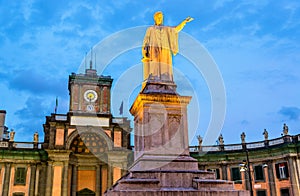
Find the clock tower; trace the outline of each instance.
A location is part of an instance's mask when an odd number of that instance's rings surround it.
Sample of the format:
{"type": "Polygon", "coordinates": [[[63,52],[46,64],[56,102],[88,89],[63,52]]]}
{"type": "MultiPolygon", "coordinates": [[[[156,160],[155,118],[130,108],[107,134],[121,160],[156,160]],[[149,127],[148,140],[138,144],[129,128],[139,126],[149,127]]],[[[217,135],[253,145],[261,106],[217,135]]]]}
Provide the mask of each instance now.
{"type": "Polygon", "coordinates": [[[70,97],[70,112],[80,114],[80,113],[93,114],[111,114],[110,101],[110,93],[112,82],[113,81],[110,76],[102,76],[97,75],[97,71],[91,68],[90,69],[86,69],[84,74],[78,74],[72,73],[69,77],[69,86],[68,86],[70,97]]]}
{"type": "Polygon", "coordinates": [[[43,183],[47,185],[44,192],[39,195],[83,195],[88,193],[92,195],[103,195],[106,189],[110,188],[121,176],[125,174],[127,169],[131,165],[132,153],[130,143],[130,121],[125,117],[113,117],[111,110],[111,88],[113,79],[109,76],[98,75],[91,62],[89,69],[86,69],[84,73],[72,73],[69,77],[68,87],[70,96],[69,109],[67,114],[52,114],[46,117],[46,121],[44,125],[44,140],[43,147],[48,154],[47,173],[47,180],[43,183]]]}

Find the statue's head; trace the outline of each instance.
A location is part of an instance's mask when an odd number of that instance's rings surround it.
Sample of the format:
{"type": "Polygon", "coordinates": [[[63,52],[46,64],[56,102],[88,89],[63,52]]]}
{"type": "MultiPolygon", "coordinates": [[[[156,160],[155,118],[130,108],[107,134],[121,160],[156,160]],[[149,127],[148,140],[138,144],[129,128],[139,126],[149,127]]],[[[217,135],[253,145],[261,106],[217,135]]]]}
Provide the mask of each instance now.
{"type": "Polygon", "coordinates": [[[163,13],[160,11],[159,11],[155,13],[153,17],[155,22],[155,25],[162,25],[163,23],[163,13]]]}

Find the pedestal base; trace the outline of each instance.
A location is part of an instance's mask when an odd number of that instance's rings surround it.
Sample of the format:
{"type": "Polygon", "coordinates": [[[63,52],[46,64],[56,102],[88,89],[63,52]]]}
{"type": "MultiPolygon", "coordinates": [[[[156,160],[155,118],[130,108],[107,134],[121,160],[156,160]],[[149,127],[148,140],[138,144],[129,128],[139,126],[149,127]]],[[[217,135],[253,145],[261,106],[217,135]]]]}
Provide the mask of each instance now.
{"type": "Polygon", "coordinates": [[[149,195],[154,196],[178,196],[176,195],[185,196],[248,196],[250,195],[248,191],[234,190],[233,183],[234,182],[222,180],[215,180],[214,173],[205,171],[195,170],[194,171],[188,170],[152,170],[150,171],[132,171],[122,178],[110,189],[104,195],[115,196],[132,196],[141,195],[145,196],[149,195]]]}
{"type": "Polygon", "coordinates": [[[144,155],[138,158],[133,164],[129,170],[132,171],[139,171],[160,170],[164,170],[173,171],[180,170],[193,171],[198,170],[198,164],[197,160],[189,156],[185,156],[165,155],[167,154],[160,155],[156,155],[158,154],[152,155],[144,154],[144,155]]]}
{"type": "Polygon", "coordinates": [[[123,177],[110,189],[104,194],[108,196],[134,196],[138,195],[147,196],[174,196],[178,195],[185,196],[248,196],[250,195],[248,191],[242,191],[234,190],[233,182],[229,181],[215,179],[215,174],[212,172],[198,170],[198,165],[197,160],[189,156],[182,156],[174,157],[170,155],[147,155],[145,154],[138,159],[137,159],[127,175],[123,177]]]}

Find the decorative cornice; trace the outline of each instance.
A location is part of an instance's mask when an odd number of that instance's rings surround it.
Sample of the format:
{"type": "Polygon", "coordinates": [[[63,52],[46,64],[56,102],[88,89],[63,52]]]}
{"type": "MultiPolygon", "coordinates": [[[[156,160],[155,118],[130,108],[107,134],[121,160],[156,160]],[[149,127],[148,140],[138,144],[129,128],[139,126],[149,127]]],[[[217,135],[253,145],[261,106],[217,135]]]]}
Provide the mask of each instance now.
{"type": "Polygon", "coordinates": [[[189,103],[192,97],[190,96],[182,96],[174,94],[146,94],[140,93],[135,100],[133,104],[130,109],[130,113],[133,115],[137,113],[140,109],[140,108],[146,104],[149,104],[157,102],[158,103],[166,105],[181,105],[184,107],[189,103]]]}

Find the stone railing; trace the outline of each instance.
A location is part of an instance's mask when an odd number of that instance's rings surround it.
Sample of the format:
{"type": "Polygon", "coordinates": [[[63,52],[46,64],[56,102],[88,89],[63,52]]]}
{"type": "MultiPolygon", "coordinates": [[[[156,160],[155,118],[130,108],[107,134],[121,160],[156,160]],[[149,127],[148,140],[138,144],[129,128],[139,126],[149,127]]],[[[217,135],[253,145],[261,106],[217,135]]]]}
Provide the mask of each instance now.
{"type": "MultiPolygon", "coordinates": [[[[228,151],[236,151],[248,149],[267,148],[274,146],[274,147],[280,145],[288,143],[295,143],[300,142],[300,134],[293,136],[288,135],[270,140],[266,140],[262,141],[246,143],[234,144],[219,145],[215,145],[195,146],[189,146],[190,153],[191,152],[207,152],[228,151]]],[[[0,141],[0,150],[1,148],[14,149],[40,149],[44,148],[42,147],[43,143],[42,142],[38,143],[32,142],[18,142],[0,141]]],[[[134,146],[131,146],[131,148],[134,152],[134,146]]]]}
{"type": "Polygon", "coordinates": [[[43,143],[26,142],[13,142],[5,141],[1,141],[0,144],[0,148],[15,149],[42,149],[42,145],[43,143]]]}
{"type": "Polygon", "coordinates": [[[255,142],[245,143],[236,144],[216,145],[194,146],[190,146],[189,148],[190,152],[208,152],[227,151],[235,151],[249,149],[247,150],[262,148],[266,148],[273,147],[284,144],[289,143],[295,143],[300,142],[300,134],[298,135],[292,136],[288,135],[277,138],[271,140],[267,140],[255,142]]]}

